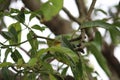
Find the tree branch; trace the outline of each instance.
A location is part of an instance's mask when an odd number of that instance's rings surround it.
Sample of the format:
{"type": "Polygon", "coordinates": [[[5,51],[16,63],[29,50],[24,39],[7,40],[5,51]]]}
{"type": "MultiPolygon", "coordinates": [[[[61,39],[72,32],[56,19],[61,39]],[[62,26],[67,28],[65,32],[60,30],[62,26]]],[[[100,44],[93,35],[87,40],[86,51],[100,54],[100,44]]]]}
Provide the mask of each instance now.
{"type": "Polygon", "coordinates": [[[24,2],[25,7],[26,7],[32,11],[34,11],[39,10],[42,3],[41,4],[41,0],[22,0],[23,4],[24,2]]]}
{"type": "Polygon", "coordinates": [[[30,57],[30,55],[24,48],[20,47],[19,48],[23,51],[30,57]]]}
{"type": "Polygon", "coordinates": [[[115,76],[119,76],[120,79],[120,62],[115,58],[113,52],[114,54],[114,50],[115,46],[112,44],[109,45],[105,42],[104,41],[102,48],[102,52],[108,63],[110,69],[113,73],[113,69],[115,73],[116,71],[117,75],[115,75],[112,73],[112,77],[113,75],[115,76]]]}
{"type": "Polygon", "coordinates": [[[33,34],[33,38],[26,40],[20,43],[8,45],[6,45],[0,42],[0,44],[3,46],[1,47],[0,48],[6,48],[12,46],[18,46],[27,42],[30,40],[37,38],[40,38],[48,40],[52,40],[53,42],[54,39],[49,38],[41,36],[35,36],[37,35],[34,36],[33,34]]]}
{"type": "Polygon", "coordinates": [[[75,0],[76,4],[78,8],[79,13],[79,17],[83,17],[86,16],[87,12],[87,10],[85,6],[84,0],[75,0]]]}
{"type": "Polygon", "coordinates": [[[80,21],[76,18],[64,7],[63,10],[68,16],[70,19],[76,22],[80,25],[81,25],[80,21]]]}
{"type": "Polygon", "coordinates": [[[93,0],[89,10],[86,18],[89,19],[90,19],[91,14],[94,8],[96,1],[97,0],[93,0]]]}

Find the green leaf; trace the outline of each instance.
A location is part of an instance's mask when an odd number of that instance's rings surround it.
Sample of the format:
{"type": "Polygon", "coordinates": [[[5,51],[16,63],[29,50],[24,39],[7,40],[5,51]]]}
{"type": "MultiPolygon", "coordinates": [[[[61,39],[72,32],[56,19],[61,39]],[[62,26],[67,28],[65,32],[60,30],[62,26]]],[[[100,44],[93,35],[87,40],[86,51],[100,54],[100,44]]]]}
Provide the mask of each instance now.
{"type": "Polygon", "coordinates": [[[29,18],[29,22],[30,21],[34,18],[36,17],[40,18],[39,11],[33,11],[35,12],[31,12],[31,14],[29,18]]]}
{"type": "Polygon", "coordinates": [[[27,64],[29,67],[32,67],[36,65],[38,60],[36,59],[38,58],[31,58],[27,64]]]}
{"type": "MultiPolygon", "coordinates": [[[[3,30],[1,29],[7,28],[7,26],[5,22],[3,17],[1,17],[0,16],[1,25],[0,29],[3,30]]],[[[4,15],[3,16],[7,15],[4,13],[3,13],[4,15]]],[[[0,15],[1,16],[1,13],[0,15]]]]}
{"type": "Polygon", "coordinates": [[[46,49],[39,49],[41,50],[37,51],[37,53],[36,57],[39,58],[43,58],[44,57],[46,52],[47,52],[46,49]]]}
{"type": "Polygon", "coordinates": [[[37,73],[33,72],[29,73],[27,72],[23,74],[25,75],[23,77],[22,75],[22,80],[36,80],[37,73]]]}
{"type": "Polygon", "coordinates": [[[17,69],[23,67],[24,62],[23,59],[19,58],[21,59],[18,59],[17,65],[17,69]]]}
{"type": "MultiPolygon", "coordinates": [[[[48,51],[57,52],[61,54],[64,54],[70,57],[74,62],[78,62],[78,57],[71,49],[63,47],[58,47],[60,46],[56,47],[58,46],[54,47],[51,47],[46,50],[48,51]]],[[[61,55],[61,57],[62,57],[62,56],[61,55]]]]}
{"type": "Polygon", "coordinates": [[[54,71],[51,65],[52,64],[46,63],[48,62],[41,61],[41,66],[42,64],[41,69],[41,73],[44,74],[53,74],[53,70],[54,71]]]}
{"type": "Polygon", "coordinates": [[[68,41],[66,37],[62,36],[62,42],[63,46],[64,46],[71,49],[71,50],[75,51],[73,45],[68,41]]]}
{"type": "Polygon", "coordinates": [[[18,41],[17,43],[20,43],[21,41],[21,26],[19,22],[17,22],[12,25],[15,29],[17,31],[17,35],[18,41]]]}
{"type": "Polygon", "coordinates": [[[102,37],[99,31],[98,30],[95,34],[95,36],[94,41],[99,44],[102,44],[102,37]]]}
{"type": "Polygon", "coordinates": [[[43,20],[47,21],[45,20],[49,20],[57,14],[58,14],[58,12],[62,9],[63,5],[63,0],[50,0],[48,1],[41,6],[41,8],[40,12],[42,13],[43,19],[43,20]]]}
{"type": "Polygon", "coordinates": [[[30,75],[29,73],[28,80],[36,80],[36,74],[35,73],[31,73],[30,75]]]}
{"type": "Polygon", "coordinates": [[[13,35],[12,40],[10,40],[10,44],[20,43],[21,41],[21,26],[19,22],[18,22],[11,24],[9,27],[9,31],[12,35],[12,37],[13,35]]]}
{"type": "MultiPolygon", "coordinates": [[[[117,22],[114,22],[114,25],[118,26],[120,29],[120,22],[119,21],[115,21],[117,22]]],[[[120,21],[120,18],[119,19],[120,21]]]]}
{"type": "Polygon", "coordinates": [[[43,61],[46,61],[50,59],[53,59],[53,55],[48,53],[41,56],[41,57],[43,61]]]}
{"type": "Polygon", "coordinates": [[[111,74],[108,67],[107,63],[104,57],[97,47],[93,41],[92,43],[88,43],[87,47],[88,45],[88,50],[94,55],[97,61],[101,67],[106,73],[109,77],[111,74]]]}
{"type": "Polygon", "coordinates": [[[61,44],[60,45],[61,42],[60,41],[56,39],[51,39],[53,40],[47,40],[47,44],[49,47],[56,46],[60,46],[61,44]]]}
{"type": "Polygon", "coordinates": [[[11,48],[7,48],[5,52],[5,57],[3,61],[4,62],[6,62],[7,57],[10,52],[11,52],[11,48]]]}
{"type": "MultiPolygon", "coordinates": [[[[51,57],[54,57],[60,61],[65,63],[69,65],[70,65],[70,64],[69,60],[67,63],[68,58],[66,57],[64,53],[58,53],[60,52],[55,53],[56,51],[57,50],[53,51],[52,51],[53,55],[52,53],[50,56],[51,57]],[[64,57],[63,58],[63,56],[64,56],[64,57]]],[[[48,58],[49,58],[49,56],[46,55],[48,54],[43,54],[49,51],[51,52],[51,51],[51,50],[47,50],[52,48],[49,48],[47,49],[43,49],[39,51],[40,52],[36,54],[38,54],[37,57],[39,57],[43,60],[47,59],[48,58]]]]}
{"type": "Polygon", "coordinates": [[[50,80],[58,80],[51,74],[49,74],[49,76],[50,80]]]}
{"type": "MultiPolygon", "coordinates": [[[[10,28],[9,26],[9,31],[13,36],[13,40],[12,38],[13,43],[17,43],[18,39],[17,37],[17,33],[16,29],[12,26],[10,28]]],[[[11,41],[11,43],[12,43],[12,42],[11,41]]]]}
{"type": "Polygon", "coordinates": [[[71,50],[71,49],[64,47],[56,46],[55,46],[45,49],[40,50],[38,54],[37,52],[37,57],[42,59],[44,54],[49,51],[50,53],[50,55],[51,53],[53,57],[59,61],[71,67],[73,73],[76,78],[76,80],[80,78],[81,77],[83,72],[81,71],[83,71],[82,68],[82,64],[79,58],[76,53],[71,50]]]}
{"type": "Polygon", "coordinates": [[[97,21],[90,21],[82,23],[81,28],[88,28],[97,27],[101,27],[106,29],[110,29],[111,28],[116,27],[116,25],[110,24],[100,20],[95,20],[97,21]]]}
{"type": "Polygon", "coordinates": [[[46,27],[42,27],[38,25],[33,25],[31,28],[42,31],[44,31],[46,27]]]}
{"type": "MultiPolygon", "coordinates": [[[[75,63],[75,64],[70,66],[74,76],[76,80],[82,77],[83,75],[83,71],[84,71],[82,66],[83,62],[82,64],[80,57],[79,60],[79,61],[75,63]]],[[[76,50],[75,52],[73,45],[65,38],[67,37],[62,36],[62,42],[65,47],[67,47],[73,51],[74,51],[75,55],[76,54],[76,50]]]]}
{"type": "Polygon", "coordinates": [[[10,11],[10,13],[18,13],[21,12],[17,9],[11,8],[10,11]]]}
{"type": "MultiPolygon", "coordinates": [[[[46,52],[50,51],[50,52],[53,52],[54,54],[52,54],[55,57],[66,63],[65,61],[66,61],[66,58],[65,57],[69,57],[69,59],[72,59],[72,61],[77,62],[78,61],[78,56],[71,50],[69,48],[61,47],[60,46],[50,47],[51,48],[43,49],[39,51],[37,54],[37,57],[39,57],[42,56],[46,52]],[[63,57],[64,56],[64,57],[63,57]],[[58,57],[59,57],[59,58],[58,57]],[[65,60],[65,61],[64,61],[65,60]]],[[[68,62],[67,63],[69,64],[68,62]]]]}
{"type": "Polygon", "coordinates": [[[95,13],[99,11],[106,15],[107,15],[107,12],[103,11],[105,10],[99,9],[95,9],[95,13]]]}
{"type": "Polygon", "coordinates": [[[75,80],[83,79],[83,71],[84,73],[83,64],[82,62],[79,58],[79,62],[77,62],[73,65],[70,66],[74,76],[75,80]]]}
{"type": "Polygon", "coordinates": [[[14,16],[15,19],[22,23],[26,22],[25,21],[25,16],[24,11],[20,11],[16,16],[14,16]]]}
{"type": "Polygon", "coordinates": [[[13,52],[12,52],[11,56],[14,61],[17,62],[18,62],[19,59],[22,59],[22,57],[18,50],[17,49],[13,52]]]}
{"type": "Polygon", "coordinates": [[[11,18],[15,19],[19,22],[24,24],[25,20],[25,15],[24,11],[20,10],[22,11],[18,11],[14,12],[19,14],[15,15],[10,15],[11,18]]]}
{"type": "Polygon", "coordinates": [[[110,32],[111,39],[114,44],[116,44],[120,43],[120,30],[117,28],[112,28],[108,31],[110,32]]]}
{"type": "Polygon", "coordinates": [[[49,80],[49,74],[43,74],[45,73],[41,74],[41,79],[44,80],[49,80]]]}
{"type": "Polygon", "coordinates": [[[27,34],[27,38],[32,48],[31,51],[32,52],[31,55],[33,58],[34,56],[37,52],[38,46],[38,42],[37,38],[34,38],[35,34],[33,31],[31,31],[27,34]]]}
{"type": "Polygon", "coordinates": [[[13,36],[10,32],[4,31],[2,31],[1,34],[5,39],[9,40],[13,38],[13,36]]]}
{"type": "Polygon", "coordinates": [[[28,72],[24,73],[24,76],[22,78],[22,80],[36,80],[37,73],[33,72],[29,73],[28,72]]]}
{"type": "Polygon", "coordinates": [[[2,62],[4,63],[0,63],[0,68],[4,67],[8,67],[13,66],[13,64],[9,62],[2,62]]]}
{"type": "Polygon", "coordinates": [[[36,17],[37,12],[35,15],[35,13],[31,13],[30,18],[29,16],[29,21],[30,21],[35,17],[36,17]]]}
{"type": "Polygon", "coordinates": [[[68,70],[69,67],[68,66],[64,68],[61,73],[62,76],[66,76],[66,74],[68,70]]]}
{"type": "Polygon", "coordinates": [[[99,31],[98,31],[95,33],[94,44],[96,46],[99,51],[101,51],[102,45],[102,37],[99,31]]]}
{"type": "Polygon", "coordinates": [[[115,44],[120,42],[119,40],[120,38],[120,33],[119,26],[118,26],[114,24],[110,24],[103,21],[97,20],[99,21],[93,21],[85,22],[82,24],[82,28],[88,28],[97,27],[101,27],[109,30],[111,38],[113,43],[115,43],[115,44]]]}

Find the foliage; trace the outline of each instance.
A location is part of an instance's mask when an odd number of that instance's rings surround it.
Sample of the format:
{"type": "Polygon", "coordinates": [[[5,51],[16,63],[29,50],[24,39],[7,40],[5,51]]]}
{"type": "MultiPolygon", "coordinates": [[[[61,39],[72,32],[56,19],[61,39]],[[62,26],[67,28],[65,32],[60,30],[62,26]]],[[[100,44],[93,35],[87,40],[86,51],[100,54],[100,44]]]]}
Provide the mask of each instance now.
{"type": "MultiPolygon", "coordinates": [[[[4,16],[12,17],[11,18],[17,21],[8,26],[5,31],[3,29],[1,32],[1,36],[5,39],[5,43],[0,41],[0,50],[5,50],[5,53],[1,52],[1,54],[5,54],[5,59],[1,62],[0,67],[2,69],[4,78],[7,79],[5,78],[12,80],[18,76],[19,76],[24,80],[34,80],[39,77],[40,77],[44,80],[59,80],[64,80],[65,76],[67,76],[68,67],[69,68],[70,68],[73,74],[74,79],[77,80],[89,80],[89,74],[94,73],[95,73],[93,68],[89,66],[89,59],[85,59],[91,54],[94,55],[98,63],[108,76],[111,76],[111,72],[109,70],[106,60],[102,54],[101,52],[103,44],[104,36],[101,35],[100,31],[97,31],[94,33],[95,35],[92,41],[90,41],[83,37],[89,37],[84,34],[84,30],[86,29],[95,28],[103,28],[110,33],[110,37],[112,42],[116,44],[116,45],[120,43],[119,41],[120,37],[120,25],[118,25],[120,20],[116,18],[116,21],[112,23],[107,23],[106,19],[92,21],[84,20],[81,24],[79,28],[79,30],[75,30],[75,32],[81,32],[81,34],[74,34],[56,36],[54,39],[52,38],[42,36],[37,34],[36,31],[42,32],[45,31],[46,27],[41,26],[37,24],[35,24],[31,27],[25,22],[26,18],[26,15],[30,15],[29,19],[29,23],[34,18],[39,15],[42,17],[40,17],[41,21],[47,21],[52,19],[55,15],[59,13],[63,6],[63,0],[48,0],[47,2],[43,4],[40,10],[35,12],[29,11],[23,8],[20,10],[16,9],[12,9],[11,8],[9,12],[1,11],[0,14],[1,21],[4,16]],[[25,29],[28,29],[28,33],[26,35],[28,36],[25,36],[27,40],[23,41],[22,42],[23,25],[25,26],[25,29]],[[60,63],[63,65],[57,66],[58,70],[54,69],[53,64],[50,63],[54,60],[56,60],[60,63]],[[25,43],[26,43],[27,41],[30,47],[30,48],[28,52],[23,48],[24,49],[21,49],[21,45],[25,43]],[[25,51],[25,55],[26,53],[30,59],[27,63],[23,57],[24,52],[23,54],[21,50],[25,51]],[[16,72],[15,75],[10,77],[9,72],[9,68],[10,68],[16,72]],[[12,58],[13,62],[11,62],[7,61],[7,57],[10,55],[11,59],[12,58]],[[42,44],[47,45],[49,46],[46,48],[39,48],[42,44]],[[40,43],[40,39],[39,38],[47,40],[43,43],[40,43]]],[[[106,12],[100,9],[96,9],[96,11],[100,11],[107,15],[106,12]]]]}

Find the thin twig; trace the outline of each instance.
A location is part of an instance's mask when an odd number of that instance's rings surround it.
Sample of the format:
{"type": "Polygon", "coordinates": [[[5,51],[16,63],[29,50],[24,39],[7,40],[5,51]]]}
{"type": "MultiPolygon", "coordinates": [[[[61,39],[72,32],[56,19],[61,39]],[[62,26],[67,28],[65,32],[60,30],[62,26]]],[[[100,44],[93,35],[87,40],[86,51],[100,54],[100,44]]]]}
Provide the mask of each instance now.
{"type": "Polygon", "coordinates": [[[86,18],[89,19],[92,12],[94,8],[95,4],[97,0],[93,0],[89,10],[86,18]]]}
{"type": "Polygon", "coordinates": [[[35,35],[36,38],[39,38],[49,40],[53,41],[54,39],[46,37],[40,36],[35,35]]]}
{"type": "Polygon", "coordinates": [[[82,9],[81,5],[82,7],[81,2],[80,0],[75,0],[78,10],[79,14],[79,16],[83,14],[84,14],[82,10],[82,9]]]}
{"type": "Polygon", "coordinates": [[[79,37],[71,39],[71,40],[68,41],[72,42],[77,41],[81,39],[82,37],[80,35],[79,37]]]}
{"type": "MultiPolygon", "coordinates": [[[[15,44],[7,45],[2,44],[2,47],[0,47],[1,48],[6,48],[12,46],[17,46],[27,42],[29,40],[26,40],[20,43],[15,44]]],[[[0,42],[0,44],[1,44],[1,43],[0,42]]]]}
{"type": "Polygon", "coordinates": [[[80,0],[75,0],[75,2],[77,6],[79,14],[80,16],[81,12],[80,8],[81,10],[80,5],[80,0]]]}
{"type": "Polygon", "coordinates": [[[13,65],[12,67],[11,67],[14,71],[19,72],[13,65]]]}
{"type": "Polygon", "coordinates": [[[76,18],[65,8],[63,8],[63,11],[67,14],[70,19],[76,22],[80,25],[81,25],[80,21],[76,18]]]}
{"type": "Polygon", "coordinates": [[[19,48],[23,51],[30,57],[30,55],[24,48],[20,47],[19,48]]]}
{"type": "Polygon", "coordinates": [[[0,44],[4,46],[4,45],[1,41],[0,44]]]}
{"type": "Polygon", "coordinates": [[[55,40],[53,39],[41,36],[37,36],[35,35],[30,39],[26,40],[20,43],[8,45],[5,45],[0,42],[0,44],[3,46],[0,48],[6,48],[12,46],[18,46],[27,42],[30,40],[37,38],[40,38],[48,40],[55,40]]]}

